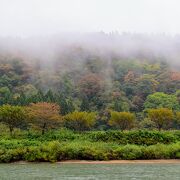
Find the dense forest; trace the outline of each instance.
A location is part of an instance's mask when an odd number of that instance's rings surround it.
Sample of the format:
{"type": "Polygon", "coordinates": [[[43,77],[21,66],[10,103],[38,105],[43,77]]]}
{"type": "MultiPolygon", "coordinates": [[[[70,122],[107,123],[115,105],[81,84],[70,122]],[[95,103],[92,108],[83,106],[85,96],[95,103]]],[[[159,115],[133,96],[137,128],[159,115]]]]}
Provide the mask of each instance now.
{"type": "Polygon", "coordinates": [[[180,76],[180,37],[173,37],[164,35],[122,34],[114,33],[106,34],[102,32],[89,34],[65,34],[52,37],[22,38],[0,38],[0,45],[0,162],[11,162],[20,160],[31,161],[56,161],[72,159],[95,160],[136,159],[176,159],[180,158],[180,76]]]}
{"type": "MultiPolygon", "coordinates": [[[[24,39],[18,38],[1,38],[0,49],[0,105],[8,104],[13,105],[26,106],[32,103],[44,102],[55,103],[59,105],[60,109],[59,114],[66,115],[75,111],[82,112],[96,112],[98,115],[96,128],[105,129],[109,128],[106,122],[111,111],[118,112],[130,112],[134,114],[139,122],[145,120],[148,109],[152,109],[165,108],[177,114],[180,109],[180,64],[178,59],[180,56],[180,36],[174,37],[163,35],[154,35],[132,34],[125,33],[123,34],[113,33],[107,34],[100,32],[101,33],[81,34],[64,34],[57,36],[46,38],[41,37],[24,39]]],[[[178,123],[173,127],[178,128],[178,123]]]]}

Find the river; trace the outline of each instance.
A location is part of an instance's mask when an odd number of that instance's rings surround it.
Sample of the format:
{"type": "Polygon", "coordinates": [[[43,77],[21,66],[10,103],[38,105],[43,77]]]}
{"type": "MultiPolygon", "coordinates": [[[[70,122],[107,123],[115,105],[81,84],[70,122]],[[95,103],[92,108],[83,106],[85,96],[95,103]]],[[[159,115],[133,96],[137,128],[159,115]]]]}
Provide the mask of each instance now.
{"type": "Polygon", "coordinates": [[[180,180],[180,164],[69,164],[53,163],[55,164],[47,163],[33,163],[19,164],[14,163],[10,164],[0,164],[0,180],[120,180],[162,180],[180,180]]]}

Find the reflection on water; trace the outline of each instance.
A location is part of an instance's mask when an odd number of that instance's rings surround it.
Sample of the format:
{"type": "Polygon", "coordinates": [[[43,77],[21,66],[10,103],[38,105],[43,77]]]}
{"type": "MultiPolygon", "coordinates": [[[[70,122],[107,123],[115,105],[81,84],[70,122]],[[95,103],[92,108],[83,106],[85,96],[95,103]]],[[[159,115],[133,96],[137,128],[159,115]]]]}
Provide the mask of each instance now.
{"type": "Polygon", "coordinates": [[[0,180],[40,180],[117,180],[121,179],[126,180],[155,180],[180,180],[180,164],[61,164],[39,163],[35,164],[35,163],[29,164],[0,164],[0,180]]]}

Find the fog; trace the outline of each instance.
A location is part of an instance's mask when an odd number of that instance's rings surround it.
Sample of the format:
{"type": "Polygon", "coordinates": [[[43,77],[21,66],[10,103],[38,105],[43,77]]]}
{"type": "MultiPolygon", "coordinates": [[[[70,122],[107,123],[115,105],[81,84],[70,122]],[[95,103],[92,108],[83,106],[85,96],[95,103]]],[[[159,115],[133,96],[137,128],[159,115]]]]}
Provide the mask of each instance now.
{"type": "Polygon", "coordinates": [[[69,56],[68,61],[79,61],[80,57],[85,60],[89,56],[95,57],[95,56],[105,60],[110,60],[114,58],[126,58],[130,59],[141,58],[141,59],[146,58],[150,60],[156,59],[160,58],[166,61],[168,61],[173,65],[179,65],[180,49],[180,36],[178,35],[175,36],[162,34],[150,34],[152,35],[144,34],[121,33],[116,32],[112,33],[96,32],[98,33],[61,33],[57,35],[51,36],[38,36],[26,38],[16,38],[8,37],[0,38],[0,50],[3,55],[10,54],[14,56],[25,57],[28,59],[37,59],[42,60],[47,62],[51,62],[58,59],[60,62],[64,56],[69,56]]]}
{"type": "Polygon", "coordinates": [[[26,37],[44,35],[44,36],[58,34],[64,32],[97,32],[101,31],[108,32],[116,31],[120,32],[143,33],[159,33],[176,34],[180,33],[180,20],[179,22],[180,13],[179,8],[180,4],[179,0],[138,0],[134,1],[130,0],[12,0],[0,0],[0,36],[26,37]]]}
{"type": "Polygon", "coordinates": [[[4,56],[10,55],[16,57],[22,57],[28,61],[42,61],[41,66],[53,67],[53,62],[63,62],[61,64],[65,64],[75,62],[80,64],[87,59],[99,58],[109,62],[113,59],[136,59],[136,58],[153,60],[161,59],[170,63],[174,67],[179,68],[180,46],[180,23],[179,19],[180,15],[179,7],[180,3],[178,0],[138,0],[134,1],[130,0],[75,0],[30,0],[0,0],[0,54],[4,56]]]}

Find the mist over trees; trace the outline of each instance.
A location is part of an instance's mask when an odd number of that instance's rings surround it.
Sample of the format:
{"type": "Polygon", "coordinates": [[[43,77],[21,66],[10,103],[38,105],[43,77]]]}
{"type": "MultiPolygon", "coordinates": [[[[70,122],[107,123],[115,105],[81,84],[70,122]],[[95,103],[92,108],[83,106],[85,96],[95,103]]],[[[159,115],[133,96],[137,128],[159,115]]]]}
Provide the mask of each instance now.
{"type": "Polygon", "coordinates": [[[127,33],[119,34],[115,32],[108,34],[101,32],[85,34],[71,33],[62,34],[49,37],[13,38],[0,38],[0,105],[6,104],[23,106],[31,103],[46,102],[59,104],[62,116],[75,111],[99,112],[102,115],[100,121],[104,118],[103,114],[106,114],[109,110],[121,112],[131,112],[136,113],[137,119],[141,119],[144,111],[149,108],[168,108],[177,111],[180,109],[179,93],[180,85],[180,65],[179,61],[180,55],[180,36],[170,36],[163,34],[153,34],[149,35],[145,34],[133,34],[127,33]]]}

